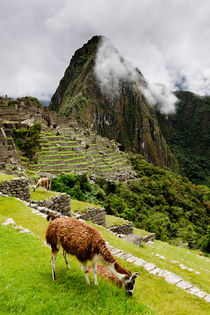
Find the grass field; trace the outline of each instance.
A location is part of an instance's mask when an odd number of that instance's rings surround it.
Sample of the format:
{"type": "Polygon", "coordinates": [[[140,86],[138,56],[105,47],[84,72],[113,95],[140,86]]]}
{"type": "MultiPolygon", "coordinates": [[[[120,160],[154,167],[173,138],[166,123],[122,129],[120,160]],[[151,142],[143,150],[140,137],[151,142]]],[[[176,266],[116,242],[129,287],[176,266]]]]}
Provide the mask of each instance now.
{"type": "MultiPolygon", "coordinates": [[[[51,275],[50,250],[44,245],[45,231],[48,223],[44,218],[32,214],[30,209],[21,202],[11,197],[0,197],[0,223],[9,217],[13,218],[17,225],[21,225],[35,233],[35,236],[18,233],[14,228],[0,225],[0,239],[4,240],[0,247],[0,314],[115,314],[187,314],[209,314],[209,305],[206,301],[194,296],[175,286],[166,283],[164,279],[151,275],[141,267],[137,267],[132,264],[119,259],[118,260],[124,267],[130,270],[139,272],[139,277],[136,282],[133,298],[126,297],[124,290],[118,288],[113,284],[99,279],[99,286],[94,287],[92,275],[90,287],[85,282],[84,275],[77,260],[73,257],[69,257],[71,269],[67,270],[60,252],[58,256],[56,266],[57,282],[52,282],[51,275]]],[[[107,241],[112,245],[145,260],[155,263],[161,268],[166,269],[182,276],[184,280],[190,281],[208,293],[210,285],[209,276],[209,262],[200,259],[197,252],[175,247],[161,242],[156,242],[151,246],[138,247],[120,239],[100,226],[99,230],[107,241]],[[197,275],[181,269],[178,265],[171,264],[169,259],[182,260],[185,265],[201,272],[201,274],[197,275]],[[161,260],[152,254],[152,252],[164,255],[167,259],[161,260]]]]}
{"type": "Polygon", "coordinates": [[[5,174],[2,172],[0,172],[0,184],[3,180],[7,181],[14,180],[12,179],[19,177],[17,176],[5,174]]]}
{"type": "Polygon", "coordinates": [[[62,193],[51,191],[46,191],[45,188],[41,187],[38,187],[35,191],[35,193],[31,187],[31,200],[34,201],[46,200],[59,195],[62,193]]]}

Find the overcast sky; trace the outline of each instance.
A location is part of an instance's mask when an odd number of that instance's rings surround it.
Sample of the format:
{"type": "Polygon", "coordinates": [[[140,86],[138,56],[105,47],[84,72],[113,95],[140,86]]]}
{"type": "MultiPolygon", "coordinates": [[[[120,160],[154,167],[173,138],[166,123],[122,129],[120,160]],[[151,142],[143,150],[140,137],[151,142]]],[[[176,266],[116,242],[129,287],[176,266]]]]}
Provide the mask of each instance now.
{"type": "Polygon", "coordinates": [[[146,78],[152,83],[162,83],[173,90],[179,86],[199,94],[210,94],[210,0],[205,0],[0,0],[0,95],[8,94],[13,97],[18,97],[28,95],[37,97],[41,99],[49,99],[56,89],[75,50],[79,48],[94,35],[103,35],[109,38],[123,56],[135,66],[139,68],[146,78]]]}

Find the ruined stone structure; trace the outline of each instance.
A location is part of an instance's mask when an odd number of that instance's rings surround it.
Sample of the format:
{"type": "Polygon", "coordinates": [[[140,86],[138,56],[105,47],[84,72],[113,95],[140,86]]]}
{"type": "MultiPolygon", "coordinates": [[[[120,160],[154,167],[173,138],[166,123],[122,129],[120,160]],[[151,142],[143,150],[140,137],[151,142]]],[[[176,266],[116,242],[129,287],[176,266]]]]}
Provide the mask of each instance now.
{"type": "Polygon", "coordinates": [[[31,196],[30,191],[29,182],[27,178],[18,178],[11,181],[2,181],[2,183],[0,183],[0,192],[2,192],[4,194],[18,198],[25,201],[29,201],[31,200],[31,196]]]}
{"type": "MultiPolygon", "coordinates": [[[[60,194],[57,196],[47,200],[37,201],[33,201],[34,204],[37,204],[38,207],[44,207],[49,209],[60,213],[65,216],[71,216],[70,197],[68,194],[64,193],[62,194],[60,194]]],[[[40,208],[39,210],[41,210],[40,208]]]]}
{"type": "Polygon", "coordinates": [[[70,126],[70,120],[57,114],[53,113],[47,108],[43,106],[38,106],[32,103],[28,104],[27,101],[13,101],[8,98],[2,98],[1,96],[0,101],[0,169],[4,168],[6,164],[19,164],[20,162],[19,156],[14,143],[12,136],[12,132],[13,128],[18,129],[22,127],[26,127],[36,122],[42,123],[44,127],[47,126],[55,128],[59,125],[64,126],[70,126]],[[9,103],[12,102],[12,105],[9,103]]]}
{"type": "Polygon", "coordinates": [[[129,234],[133,234],[133,228],[134,230],[133,223],[131,222],[128,223],[120,225],[118,225],[110,227],[110,229],[109,230],[115,233],[119,234],[123,234],[127,235],[129,234]]]}
{"type": "Polygon", "coordinates": [[[106,226],[106,213],[104,208],[92,208],[92,207],[88,209],[84,214],[80,213],[76,214],[77,219],[81,219],[87,221],[91,221],[96,224],[104,226],[106,226]]]}

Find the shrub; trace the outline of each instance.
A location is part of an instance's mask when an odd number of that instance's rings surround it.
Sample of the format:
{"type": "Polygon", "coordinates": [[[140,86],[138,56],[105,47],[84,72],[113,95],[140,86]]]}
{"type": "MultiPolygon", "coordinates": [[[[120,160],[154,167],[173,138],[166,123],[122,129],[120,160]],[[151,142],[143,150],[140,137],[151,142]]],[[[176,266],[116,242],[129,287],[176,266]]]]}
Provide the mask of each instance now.
{"type": "Polygon", "coordinates": [[[41,129],[41,125],[39,124],[34,124],[33,126],[29,126],[28,129],[24,128],[17,129],[13,128],[13,136],[16,146],[21,150],[23,155],[30,159],[30,160],[33,159],[36,153],[39,149],[40,147],[39,140],[41,129]]]}

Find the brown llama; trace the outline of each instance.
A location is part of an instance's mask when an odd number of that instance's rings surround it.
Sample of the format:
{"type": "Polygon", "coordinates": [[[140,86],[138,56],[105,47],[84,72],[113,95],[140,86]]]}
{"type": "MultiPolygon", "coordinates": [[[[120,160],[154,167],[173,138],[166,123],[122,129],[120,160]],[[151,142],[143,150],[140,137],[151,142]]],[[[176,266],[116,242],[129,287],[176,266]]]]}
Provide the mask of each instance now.
{"type": "Polygon", "coordinates": [[[51,179],[47,178],[41,178],[41,180],[40,178],[35,186],[34,186],[33,190],[35,193],[36,188],[40,186],[45,188],[47,190],[51,190],[51,179]]]}
{"type": "Polygon", "coordinates": [[[126,291],[129,295],[133,294],[135,279],[138,275],[138,272],[133,273],[121,267],[112,255],[107,247],[104,239],[97,229],[85,223],[73,218],[64,217],[58,218],[50,214],[46,217],[48,221],[52,221],[49,225],[46,232],[46,239],[52,250],[52,256],[51,260],[52,266],[52,276],[53,280],[56,280],[55,271],[55,263],[57,254],[61,245],[63,249],[63,255],[67,268],[70,268],[67,259],[67,254],[75,255],[82,265],[82,269],[85,273],[86,282],[89,284],[87,261],[91,261],[94,280],[94,285],[98,284],[96,271],[98,262],[103,265],[116,277],[121,281],[126,291]]]}
{"type": "MultiPolygon", "coordinates": [[[[107,269],[106,268],[105,266],[101,265],[97,265],[97,275],[98,275],[102,278],[106,280],[110,281],[114,283],[121,288],[122,288],[123,284],[124,283],[120,280],[107,269]]],[[[89,265],[88,270],[89,273],[92,272],[92,267],[90,266],[89,265]]]]}

